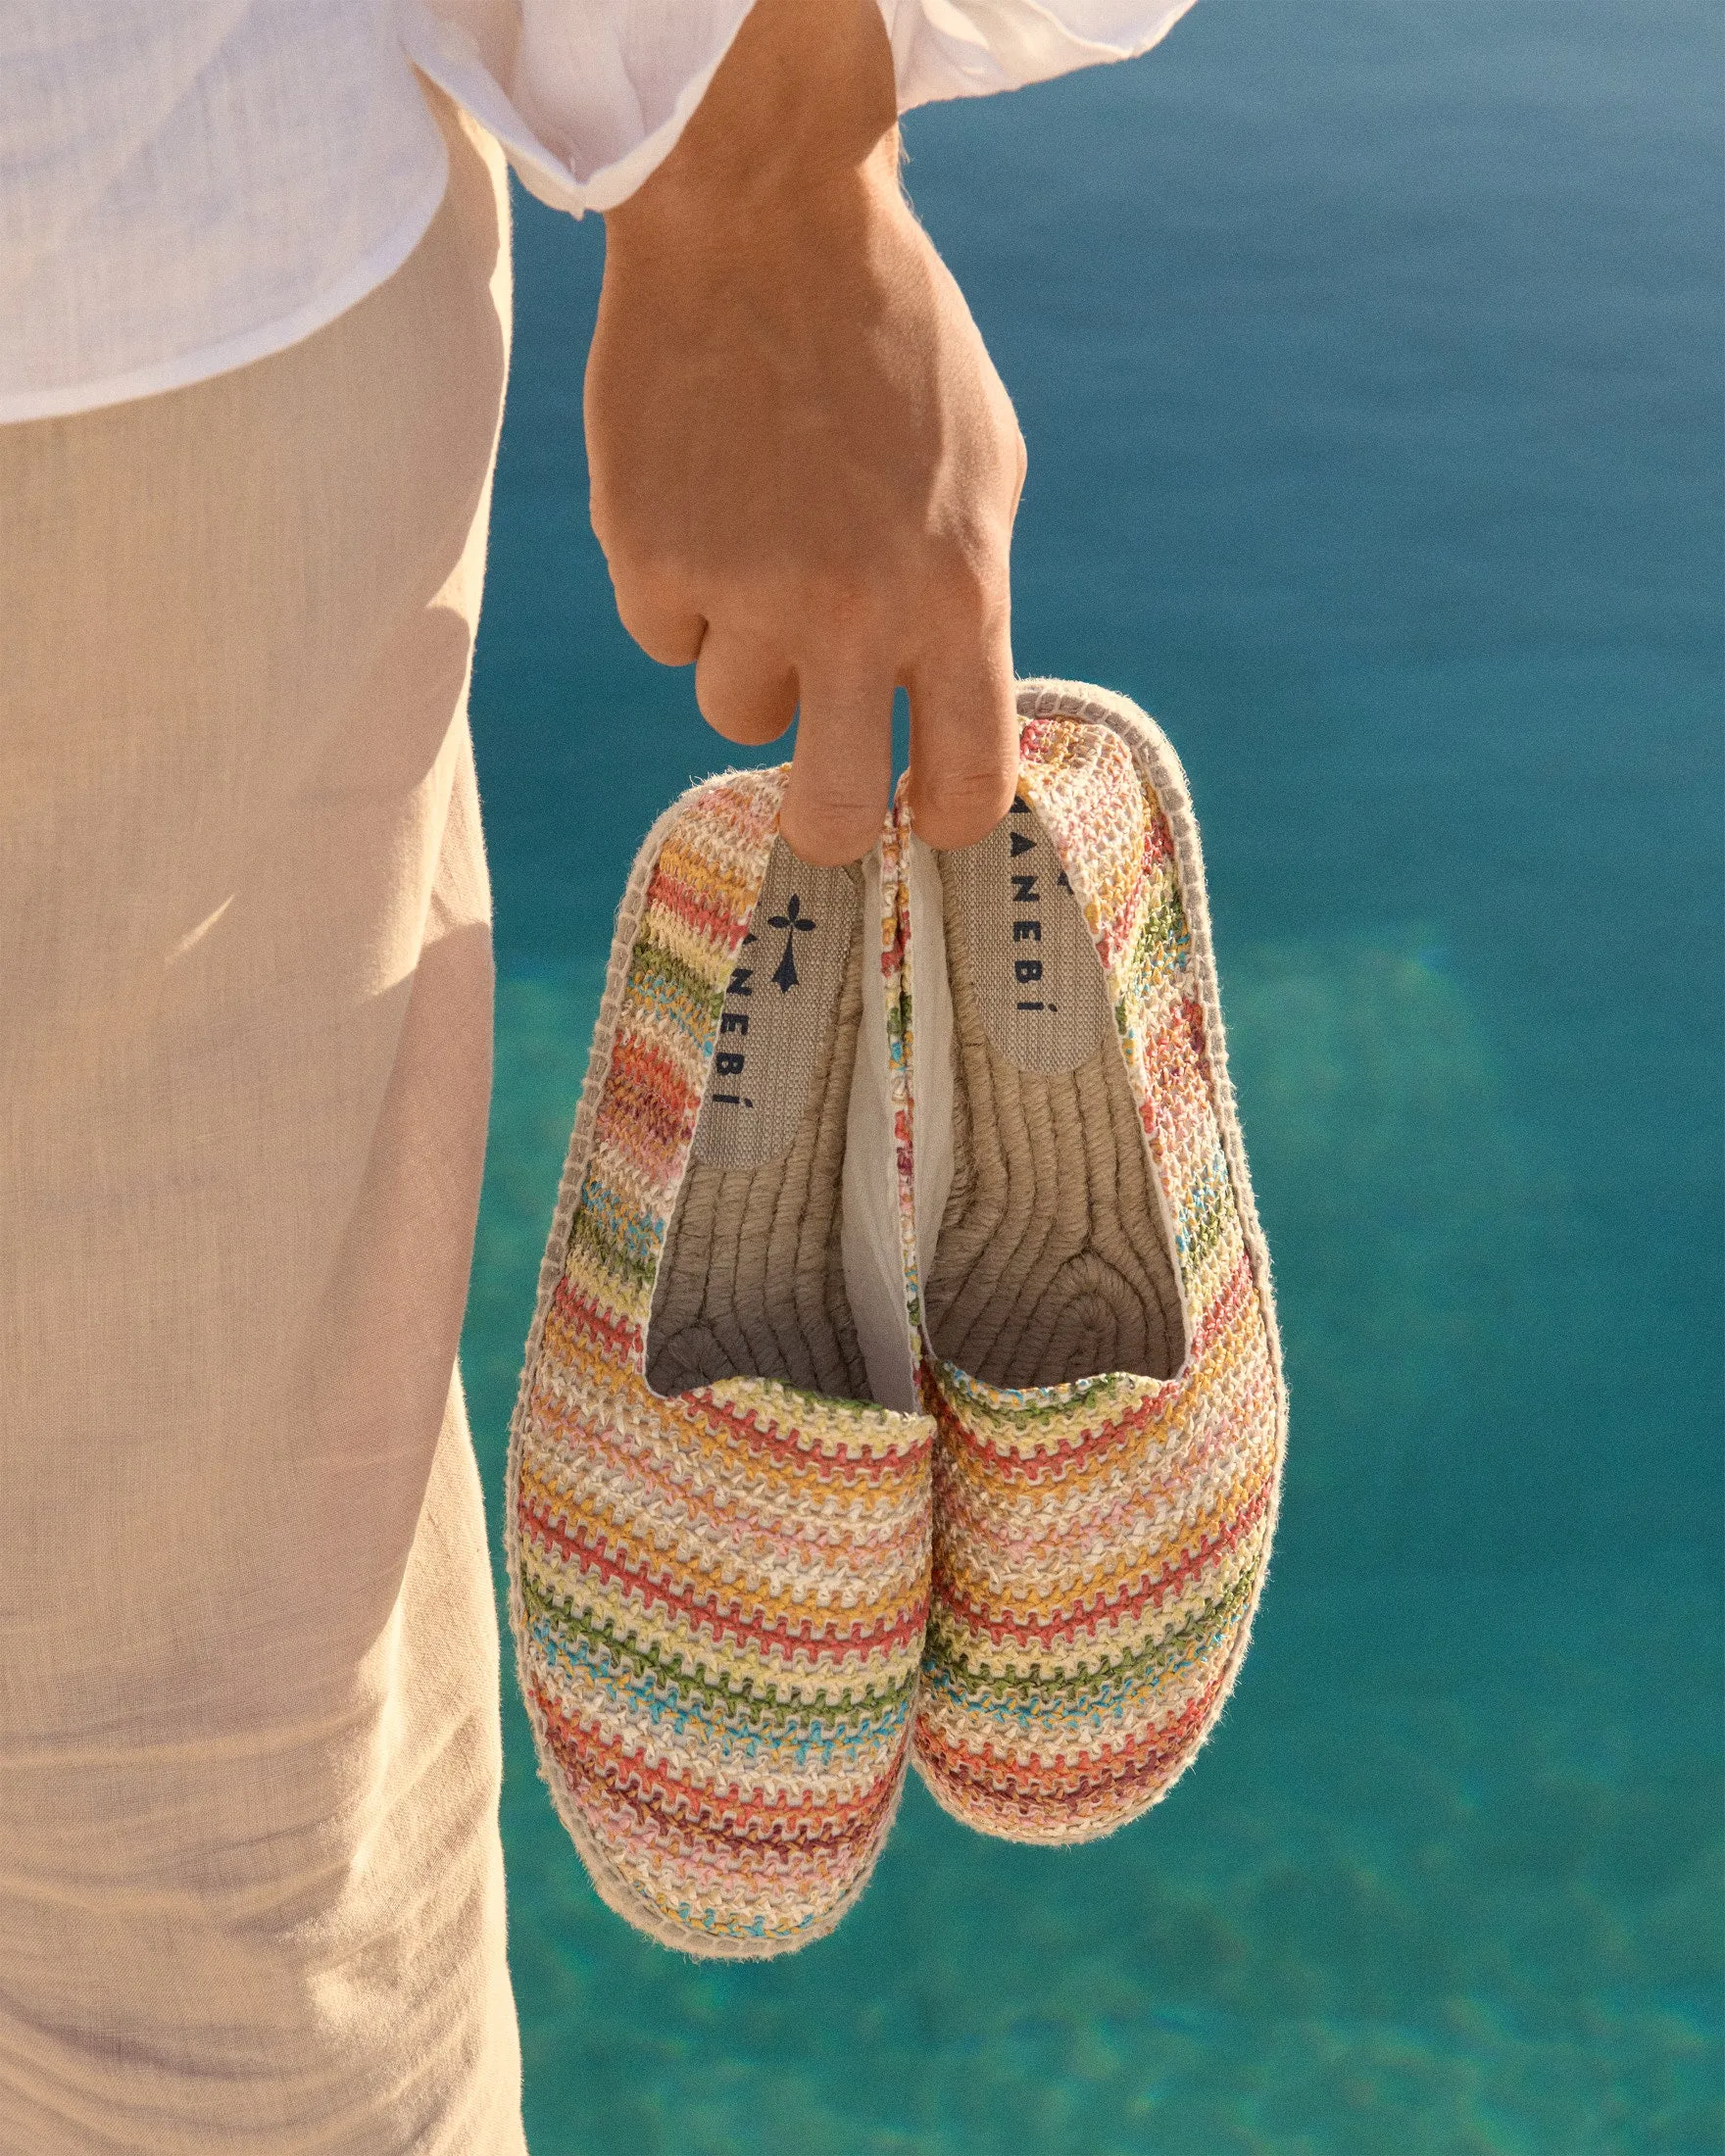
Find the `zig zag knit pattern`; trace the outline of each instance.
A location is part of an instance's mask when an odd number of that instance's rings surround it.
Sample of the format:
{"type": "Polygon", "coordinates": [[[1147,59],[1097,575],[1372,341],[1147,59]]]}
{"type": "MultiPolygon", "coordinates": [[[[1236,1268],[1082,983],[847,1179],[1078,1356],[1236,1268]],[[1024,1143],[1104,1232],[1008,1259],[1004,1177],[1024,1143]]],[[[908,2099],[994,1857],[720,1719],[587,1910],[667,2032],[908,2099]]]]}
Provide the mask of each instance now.
{"type": "Polygon", "coordinates": [[[862,1889],[889,1828],[904,1779],[929,1584],[931,1421],[741,1376],[662,1397],[646,1384],[646,1337],[659,1259],[690,1154],[726,988],[763,884],[785,775],[784,769],[713,779],[684,797],[647,840],[620,913],[611,974],[548,1253],[512,1439],[508,1499],[514,1633],[543,1774],[599,1891],[612,1907],[658,1939],[699,1955],[751,1958],[780,1953],[828,1932],[862,1889]]]}
{"type": "Polygon", "coordinates": [[[1082,907],[1113,998],[1119,1045],[1173,1235],[1188,1354],[1170,1379],[1115,1374],[1012,1390],[987,1385],[929,1353],[923,1381],[938,1421],[934,1590],[914,1734],[917,1768],[943,1806],[983,1832],[1027,1842],[1071,1843],[1108,1834],[1153,1805],[1191,1761],[1219,1713],[1244,1653],[1269,1549],[1284,1452],[1286,1412],[1266,1251],[1258,1229],[1227,1076],[1198,838],[1179,763],[1158,730],[1137,708],[1078,685],[1031,685],[1021,692],[1021,790],[1047,830],[1082,907]]]}

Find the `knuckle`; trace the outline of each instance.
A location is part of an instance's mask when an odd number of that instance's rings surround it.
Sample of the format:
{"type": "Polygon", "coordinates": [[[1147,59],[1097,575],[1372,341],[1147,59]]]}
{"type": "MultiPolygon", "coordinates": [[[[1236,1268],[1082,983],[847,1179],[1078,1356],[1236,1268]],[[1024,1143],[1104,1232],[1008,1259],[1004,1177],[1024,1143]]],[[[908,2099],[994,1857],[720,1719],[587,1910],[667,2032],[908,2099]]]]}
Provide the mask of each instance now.
{"type": "Polygon", "coordinates": [[[659,663],[673,666],[685,665],[697,658],[698,632],[693,625],[686,625],[675,616],[658,611],[617,590],[616,603],[618,616],[628,634],[650,658],[659,663]]]}
{"type": "Polygon", "coordinates": [[[965,613],[980,617],[990,610],[1000,578],[993,549],[974,541],[948,539],[936,543],[928,566],[928,582],[947,608],[961,608],[965,613]]]}
{"type": "Polygon", "coordinates": [[[943,773],[935,784],[922,790],[913,808],[914,821],[928,843],[947,849],[970,845],[986,836],[1009,810],[1014,792],[1015,771],[1010,764],[1003,761],[943,773]]]}
{"type": "Polygon", "coordinates": [[[748,715],[708,685],[702,683],[698,673],[696,688],[697,707],[705,723],[723,739],[740,743],[747,742],[751,737],[748,715]]]}
{"type": "Polygon", "coordinates": [[[960,609],[966,616],[981,621],[991,619],[1005,605],[1010,585],[1010,532],[997,529],[993,520],[975,517],[935,534],[928,547],[924,565],[925,588],[938,597],[946,609],[960,609]]]}
{"type": "Polygon", "coordinates": [[[655,547],[635,531],[623,531],[609,538],[599,534],[614,585],[627,589],[641,603],[663,605],[669,602],[679,583],[675,564],[664,550],[655,547]]]}
{"type": "Polygon", "coordinates": [[[672,665],[686,664],[695,659],[700,639],[700,621],[680,582],[627,544],[605,549],[617,614],[629,636],[657,662],[672,665]]]}
{"type": "Polygon", "coordinates": [[[740,745],[758,746],[780,737],[791,722],[794,709],[789,695],[775,688],[762,688],[751,694],[733,685],[704,679],[698,663],[696,681],[697,706],[706,723],[722,738],[740,745]]]}
{"type": "Polygon", "coordinates": [[[817,782],[789,790],[781,819],[788,842],[800,857],[815,865],[838,865],[860,858],[876,841],[881,815],[874,803],[858,792],[817,782]]]}
{"type": "Polygon", "coordinates": [[[615,586],[627,589],[643,600],[660,606],[676,603],[691,585],[693,564],[675,530],[662,518],[646,517],[628,497],[612,497],[595,486],[589,499],[589,521],[606,560],[615,586]]]}
{"type": "Polygon", "coordinates": [[[879,584],[861,562],[822,566],[804,575],[798,595],[798,608],[805,629],[818,629],[840,645],[850,645],[867,636],[883,612],[879,584]]]}
{"type": "Polygon", "coordinates": [[[615,577],[619,571],[630,575],[647,574],[650,569],[650,549],[645,545],[642,525],[626,494],[601,484],[596,477],[589,494],[589,523],[615,577]]]}
{"type": "Polygon", "coordinates": [[[854,830],[871,819],[871,804],[862,790],[841,784],[816,781],[799,789],[799,805],[804,816],[829,830],[854,830]]]}

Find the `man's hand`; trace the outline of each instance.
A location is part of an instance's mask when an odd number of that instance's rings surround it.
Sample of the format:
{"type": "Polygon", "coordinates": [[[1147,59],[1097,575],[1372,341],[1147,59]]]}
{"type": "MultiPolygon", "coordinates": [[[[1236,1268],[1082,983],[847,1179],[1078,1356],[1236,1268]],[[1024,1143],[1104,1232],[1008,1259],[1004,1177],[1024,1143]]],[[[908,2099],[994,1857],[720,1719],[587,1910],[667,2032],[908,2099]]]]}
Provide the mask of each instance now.
{"type": "Polygon", "coordinates": [[[676,148],[635,195],[608,216],[608,259],[584,399],[595,529],[608,558],[622,622],[653,658],[673,665],[695,661],[697,697],[706,719],[727,740],[763,744],[801,716],[781,828],[795,852],[814,863],[853,860],[875,843],[889,795],[893,689],[906,686],[912,705],[912,806],[917,831],[936,847],[966,845],[989,830],[1010,804],[1017,759],[1010,633],[1009,544],[1025,460],[1012,409],[957,286],[911,212],[900,188],[891,51],[875,0],[758,0],[676,148]]]}

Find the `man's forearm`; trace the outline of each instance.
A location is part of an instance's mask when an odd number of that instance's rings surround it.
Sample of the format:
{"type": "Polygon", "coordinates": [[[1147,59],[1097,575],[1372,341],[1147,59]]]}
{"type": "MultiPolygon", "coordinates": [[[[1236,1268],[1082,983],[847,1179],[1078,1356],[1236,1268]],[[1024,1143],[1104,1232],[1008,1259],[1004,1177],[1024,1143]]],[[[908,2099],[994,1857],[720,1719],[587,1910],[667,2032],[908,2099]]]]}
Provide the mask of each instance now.
{"type": "Polygon", "coordinates": [[[702,711],[729,739],[768,741],[801,715],[782,825],[791,844],[812,859],[851,859],[873,844],[887,801],[893,687],[912,692],[913,814],[931,842],[953,846],[980,836],[1008,806],[1014,767],[1008,553],[1023,457],[1011,409],[957,289],[899,190],[892,55],[874,0],[759,0],[676,148],[637,194],[608,217],[608,263],[586,391],[594,515],[625,623],[655,658],[696,666],[702,711]]]}

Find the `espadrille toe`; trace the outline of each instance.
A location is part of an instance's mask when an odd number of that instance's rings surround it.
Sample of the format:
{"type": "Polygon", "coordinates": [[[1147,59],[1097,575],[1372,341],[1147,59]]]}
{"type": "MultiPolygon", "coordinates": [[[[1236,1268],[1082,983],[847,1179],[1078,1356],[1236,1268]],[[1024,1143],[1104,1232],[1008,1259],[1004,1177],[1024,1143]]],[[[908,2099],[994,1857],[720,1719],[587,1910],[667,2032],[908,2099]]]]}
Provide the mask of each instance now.
{"type": "Polygon", "coordinates": [[[865,1885],[902,1791],[929,1590],[932,1423],[917,1406],[889,1061],[896,919],[877,857],[862,870],[809,869],[775,836],[784,770],[714,779],[683,798],[647,839],[620,912],[608,984],[544,1269],[512,1439],[508,1498],[513,1629],[543,1774],[600,1893],[613,1908],[658,1939],[698,1955],[763,1958],[828,1932],[865,1885]]]}
{"type": "Polygon", "coordinates": [[[933,1596],[913,1736],[918,1771],[943,1806],[985,1833],[1030,1842],[1071,1842],[1106,1835],[1153,1805],[1191,1761],[1219,1713],[1242,1660],[1271,1541],[1287,1421],[1269,1276],[1228,1079],[1197,831],[1178,760],[1157,726],[1131,703],[1079,685],[1029,683],[1021,690],[1021,780],[1013,810],[980,846],[937,856],[910,840],[902,903],[915,1018],[910,1076],[927,1397],[938,1420],[933,1596]]]}

